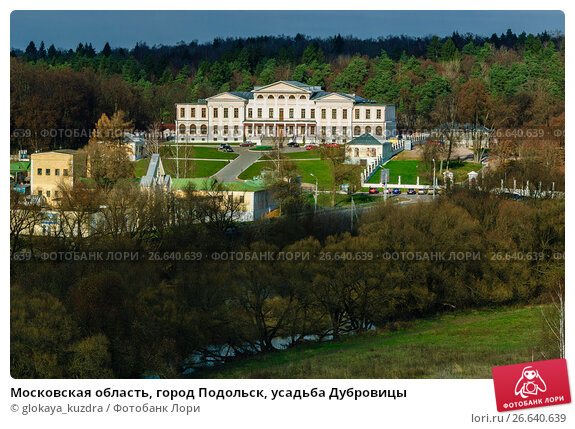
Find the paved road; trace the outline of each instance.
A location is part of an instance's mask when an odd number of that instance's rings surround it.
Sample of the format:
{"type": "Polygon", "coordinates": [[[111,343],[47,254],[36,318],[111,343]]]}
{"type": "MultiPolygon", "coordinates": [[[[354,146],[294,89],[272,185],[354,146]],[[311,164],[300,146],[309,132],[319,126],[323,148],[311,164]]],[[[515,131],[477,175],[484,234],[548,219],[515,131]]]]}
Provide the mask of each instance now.
{"type": "Polygon", "coordinates": [[[213,176],[218,182],[229,182],[238,181],[238,176],[262,156],[263,152],[250,151],[246,148],[234,148],[234,152],[241,154],[213,176]]]}

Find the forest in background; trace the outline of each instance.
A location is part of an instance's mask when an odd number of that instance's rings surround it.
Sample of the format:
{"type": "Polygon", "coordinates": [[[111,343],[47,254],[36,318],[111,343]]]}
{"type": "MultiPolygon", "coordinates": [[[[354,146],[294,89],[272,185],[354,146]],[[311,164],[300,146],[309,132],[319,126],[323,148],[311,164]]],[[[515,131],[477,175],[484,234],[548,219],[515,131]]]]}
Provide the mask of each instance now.
{"type": "Polygon", "coordinates": [[[174,122],[174,103],[195,101],[224,91],[249,91],[256,85],[264,85],[280,80],[295,80],[323,87],[327,90],[357,94],[380,103],[388,103],[397,105],[398,130],[432,128],[451,119],[484,125],[494,129],[548,126],[564,114],[565,72],[565,47],[563,34],[515,34],[509,30],[504,34],[487,37],[456,33],[444,38],[433,36],[418,38],[403,36],[363,40],[352,37],[311,38],[304,36],[263,36],[255,38],[215,39],[209,43],[181,42],[175,46],[149,46],[139,42],[133,49],[105,47],[98,53],[90,43],[80,43],[75,50],[59,49],[52,45],[30,43],[25,51],[11,50],[11,149],[79,148],[87,142],[93,125],[101,115],[123,110],[138,130],[146,130],[154,124],[174,122]],[[458,112],[455,119],[449,110],[458,112]]]}

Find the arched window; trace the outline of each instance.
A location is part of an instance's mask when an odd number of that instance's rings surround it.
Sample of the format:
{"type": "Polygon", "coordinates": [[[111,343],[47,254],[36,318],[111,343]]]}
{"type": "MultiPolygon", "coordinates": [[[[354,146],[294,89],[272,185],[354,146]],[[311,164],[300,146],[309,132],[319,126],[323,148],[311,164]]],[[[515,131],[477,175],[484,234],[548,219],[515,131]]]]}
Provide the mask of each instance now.
{"type": "Polygon", "coordinates": [[[201,125],[200,130],[201,134],[203,135],[207,135],[207,126],[205,125],[201,125]]]}
{"type": "Polygon", "coordinates": [[[186,126],[183,124],[182,123],[179,127],[179,134],[184,135],[185,135],[186,131],[186,126]]]}
{"type": "Polygon", "coordinates": [[[290,95],[289,98],[291,100],[295,100],[295,96],[294,95],[290,95]]]}
{"type": "Polygon", "coordinates": [[[258,94],[257,99],[264,99],[263,95],[259,95],[258,94]]]}
{"type": "Polygon", "coordinates": [[[359,136],[361,132],[360,128],[359,126],[355,126],[354,129],[354,136],[359,136]]]}
{"type": "Polygon", "coordinates": [[[301,100],[305,100],[306,98],[306,96],[302,95],[300,97],[301,100]]]}
{"type": "Polygon", "coordinates": [[[268,99],[273,100],[274,98],[274,96],[273,95],[269,95],[268,98],[268,99]]]}
{"type": "Polygon", "coordinates": [[[371,133],[372,129],[371,131],[371,127],[367,126],[365,129],[365,133],[371,133]]]}
{"type": "Polygon", "coordinates": [[[190,133],[191,135],[195,135],[196,133],[196,125],[192,124],[191,126],[190,124],[190,133]]]}
{"type": "Polygon", "coordinates": [[[281,95],[277,98],[281,100],[285,99],[286,98],[282,95],[281,95]]]}
{"type": "Polygon", "coordinates": [[[382,128],[381,126],[377,126],[376,129],[376,135],[378,136],[382,136],[382,128]]]}

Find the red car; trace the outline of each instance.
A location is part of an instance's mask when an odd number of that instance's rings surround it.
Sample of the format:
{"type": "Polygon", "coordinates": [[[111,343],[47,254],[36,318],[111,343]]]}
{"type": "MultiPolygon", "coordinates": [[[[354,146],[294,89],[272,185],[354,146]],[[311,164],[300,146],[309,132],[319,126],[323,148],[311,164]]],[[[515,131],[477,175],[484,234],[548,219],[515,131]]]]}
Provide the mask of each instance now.
{"type": "Polygon", "coordinates": [[[306,151],[307,150],[311,150],[315,148],[313,145],[309,144],[305,146],[306,151]]]}
{"type": "Polygon", "coordinates": [[[378,189],[373,187],[370,187],[368,192],[370,193],[368,194],[375,194],[379,193],[378,189]]]}
{"type": "Polygon", "coordinates": [[[329,147],[336,147],[340,146],[336,143],[330,143],[326,145],[329,147]]]}
{"type": "Polygon", "coordinates": [[[244,142],[240,144],[240,147],[250,147],[254,145],[254,143],[250,142],[244,142]]]}

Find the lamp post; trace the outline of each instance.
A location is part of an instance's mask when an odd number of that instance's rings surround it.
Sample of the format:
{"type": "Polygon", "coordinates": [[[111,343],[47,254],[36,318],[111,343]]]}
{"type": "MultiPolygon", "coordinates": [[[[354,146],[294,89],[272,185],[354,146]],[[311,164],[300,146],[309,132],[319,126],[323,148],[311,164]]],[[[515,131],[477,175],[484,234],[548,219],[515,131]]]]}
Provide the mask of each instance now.
{"type": "Polygon", "coordinates": [[[310,173],[311,176],[315,178],[316,181],[314,198],[315,202],[314,203],[314,214],[316,213],[317,209],[318,191],[318,180],[316,176],[312,173],[310,173]]]}

